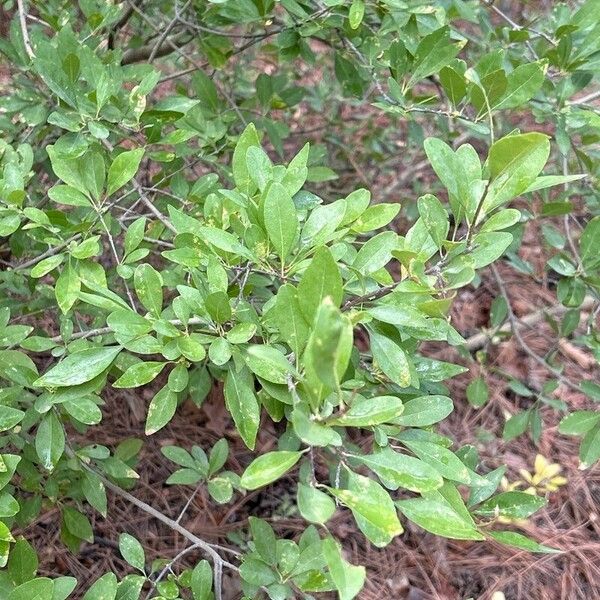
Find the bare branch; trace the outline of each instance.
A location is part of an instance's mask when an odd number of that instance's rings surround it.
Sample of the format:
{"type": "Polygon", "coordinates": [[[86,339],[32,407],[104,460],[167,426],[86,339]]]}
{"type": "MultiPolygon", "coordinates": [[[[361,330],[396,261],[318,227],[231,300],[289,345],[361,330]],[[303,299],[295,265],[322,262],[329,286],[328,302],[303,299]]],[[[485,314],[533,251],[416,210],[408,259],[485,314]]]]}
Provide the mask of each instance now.
{"type": "Polygon", "coordinates": [[[155,58],[167,55],[174,51],[174,47],[179,48],[183,47],[193,40],[193,35],[185,31],[166,39],[159,47],[155,49],[155,44],[150,44],[129,50],[124,53],[121,64],[126,65],[139,62],[147,61],[151,55],[155,58]]]}
{"type": "Polygon", "coordinates": [[[17,0],[17,4],[19,17],[20,26],[22,34],[24,47],[29,58],[31,59],[35,58],[35,54],[32,49],[26,23],[26,11],[22,0],[17,0]]]}

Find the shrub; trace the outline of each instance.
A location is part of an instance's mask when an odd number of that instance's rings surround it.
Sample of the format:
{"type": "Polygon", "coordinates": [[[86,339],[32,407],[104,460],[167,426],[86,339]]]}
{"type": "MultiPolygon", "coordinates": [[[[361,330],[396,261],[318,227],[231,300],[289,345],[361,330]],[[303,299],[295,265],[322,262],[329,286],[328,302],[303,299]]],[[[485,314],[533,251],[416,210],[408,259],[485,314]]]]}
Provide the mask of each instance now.
{"type": "MultiPolygon", "coordinates": [[[[108,490],[185,536],[190,546],[176,558],[147,564],[141,541],[123,531],[118,548],[134,574],[108,573],[89,585],[85,600],[145,597],[221,599],[223,569],[235,572],[246,598],[308,598],[334,589],[343,600],[357,597],[365,581],[365,568],[351,563],[327,525],[336,510],[350,510],[360,534],[376,547],[388,546],[408,521],[435,535],[462,540],[491,540],[533,552],[555,552],[504,523],[528,517],[547,503],[544,497],[520,491],[497,491],[505,469],[481,470],[474,446],[459,447],[435,429],[454,409],[445,381],[465,371],[464,367],[428,357],[424,342],[436,342],[469,352],[447,315],[459,289],[478,284],[481,270],[491,266],[502,292],[495,304],[494,328],[509,322],[518,338],[516,320],[494,262],[503,260],[525,274],[532,269],[517,253],[526,221],[543,218],[546,243],[557,251],[547,266],[560,277],[556,294],[567,309],[558,327],[564,337],[579,326],[582,305],[593,308],[585,344],[598,354],[594,317],[599,283],[600,217],[590,218],[580,234],[571,233],[569,192],[575,190],[597,209],[589,184],[598,173],[597,142],[600,129],[594,91],[579,95],[597,77],[600,13],[594,0],[573,11],[561,4],[534,26],[518,26],[496,6],[475,2],[228,1],[115,5],[87,0],[77,7],[58,2],[18,4],[0,47],[14,76],[1,103],[0,224],[3,257],[0,350],[2,456],[0,510],[1,591],[9,598],[67,599],[78,583],[71,577],[37,578],[38,557],[26,538],[11,535],[54,506],[61,512],[61,539],[73,553],[95,538],[89,515],[110,516],[108,490]],[[249,454],[244,469],[225,469],[230,448],[224,437],[211,448],[166,446],[161,451],[174,466],[167,485],[205,486],[213,502],[223,504],[289,476],[295,511],[307,524],[298,539],[279,539],[267,520],[251,517],[237,551],[204,540],[136,496],[136,459],[143,442],[128,439],[114,449],[94,443],[94,428],[102,428],[105,389],[153,389],[144,424],[146,437],[164,429],[187,399],[200,406],[217,382],[222,382],[223,402],[249,454]],[[390,131],[408,123],[409,144],[422,146],[437,177],[418,199],[406,201],[412,222],[400,236],[394,226],[401,204],[384,202],[362,187],[327,199],[325,183],[336,176],[323,145],[306,144],[292,156],[290,123],[295,110],[336,116],[331,126],[343,130],[342,109],[370,98],[389,124],[379,139],[363,139],[378,161],[385,159],[390,131]],[[266,418],[280,425],[277,443],[267,452],[257,433],[266,418]],[[191,569],[180,568],[176,561],[192,549],[205,557],[191,569]],[[510,119],[521,111],[534,127],[513,130],[510,119]],[[541,198],[541,211],[526,202],[510,207],[516,198],[541,198]],[[320,73],[318,85],[306,84],[307,67],[320,73]],[[548,221],[564,214],[564,234],[548,221]]],[[[600,411],[576,411],[562,419],[560,432],[583,437],[580,458],[584,467],[600,457],[600,411]]],[[[597,383],[568,381],[554,360],[538,357],[553,377],[537,394],[543,403],[560,382],[598,399],[597,383]]],[[[537,404],[507,421],[506,438],[542,427],[537,404]]],[[[466,391],[470,402],[479,407],[487,401],[486,381],[477,378],[466,391]]]]}

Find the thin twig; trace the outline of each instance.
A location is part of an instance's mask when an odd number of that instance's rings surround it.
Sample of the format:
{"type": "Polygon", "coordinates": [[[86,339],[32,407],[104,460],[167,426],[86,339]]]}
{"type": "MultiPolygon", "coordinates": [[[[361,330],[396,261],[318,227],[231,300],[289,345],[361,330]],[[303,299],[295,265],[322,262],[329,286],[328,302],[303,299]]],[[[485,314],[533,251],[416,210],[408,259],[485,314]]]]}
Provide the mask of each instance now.
{"type": "Polygon", "coordinates": [[[562,374],[561,371],[550,365],[547,361],[532,350],[526,343],[521,334],[517,318],[513,311],[505,284],[496,266],[492,264],[491,269],[501,294],[505,301],[507,306],[507,311],[509,322],[511,326],[511,330],[518,343],[525,353],[551,373],[559,382],[575,391],[580,392],[579,387],[562,374]]]}
{"type": "MultiPolygon", "coordinates": [[[[517,31],[522,30],[528,31],[542,38],[555,47],[558,45],[556,41],[543,32],[528,26],[521,26],[513,20],[496,6],[492,0],[483,0],[481,1],[498,15],[517,31]]],[[[532,53],[536,60],[540,59],[537,54],[528,41],[527,46],[532,53]]]]}
{"type": "Polygon", "coordinates": [[[383,287],[373,292],[360,296],[354,298],[349,300],[342,306],[342,310],[345,311],[357,305],[376,300],[385,296],[394,291],[398,285],[396,281],[395,283],[383,287]]]}
{"type": "MultiPolygon", "coordinates": [[[[148,58],[148,62],[152,62],[161,46],[170,32],[179,20],[179,10],[176,2],[175,7],[175,15],[168,25],[166,27],[158,39],[148,58]]],[[[191,0],[188,0],[180,11],[184,13],[187,9],[191,3],[191,0]]]]}
{"type": "MultiPolygon", "coordinates": [[[[72,334],[70,340],[81,339],[85,339],[97,336],[105,335],[113,332],[113,328],[109,326],[98,328],[72,334]]],[[[200,318],[192,318],[187,321],[187,325],[194,325],[205,324],[207,320],[200,318]]],[[[183,324],[181,320],[177,319],[172,319],[168,321],[171,325],[179,326],[183,324]]],[[[58,335],[50,338],[53,342],[58,342],[62,341],[62,336],[58,335]]],[[[212,332],[205,332],[210,335],[212,332]]]]}
{"type": "Polygon", "coordinates": [[[580,98],[567,102],[567,104],[572,105],[577,105],[586,104],[596,99],[600,98],[600,90],[590,93],[589,94],[580,98]]]}
{"type": "Polygon", "coordinates": [[[222,600],[222,571],[223,567],[239,573],[239,568],[221,557],[216,550],[220,546],[215,546],[198,537],[180,524],[162,513],[150,505],[113,483],[102,474],[83,461],[79,457],[67,441],[66,451],[68,455],[78,460],[82,468],[98,477],[102,482],[106,488],[161,522],[181,535],[202,551],[212,559],[213,563],[214,590],[215,600],[222,600]]]}
{"type": "Polygon", "coordinates": [[[172,569],[173,565],[186,555],[195,550],[198,549],[198,545],[194,544],[185,548],[181,551],[173,558],[169,561],[152,582],[151,587],[146,596],[145,600],[149,600],[160,582],[166,576],[168,572],[172,569]]]}
{"type": "Polygon", "coordinates": [[[20,26],[23,39],[23,43],[27,54],[30,59],[35,58],[35,54],[32,49],[28,32],[27,28],[26,17],[26,11],[22,0],[17,0],[17,4],[19,17],[20,26]]]}
{"type": "MultiPolygon", "coordinates": [[[[499,334],[510,332],[513,325],[518,329],[531,328],[548,316],[559,317],[569,309],[565,306],[559,304],[546,309],[537,310],[520,318],[516,317],[516,322],[512,324],[509,322],[493,330],[480,332],[466,339],[464,346],[471,352],[478,350],[484,346],[491,338],[499,334]]],[[[583,311],[587,311],[593,308],[596,301],[593,297],[587,296],[579,308],[583,311]]]]}

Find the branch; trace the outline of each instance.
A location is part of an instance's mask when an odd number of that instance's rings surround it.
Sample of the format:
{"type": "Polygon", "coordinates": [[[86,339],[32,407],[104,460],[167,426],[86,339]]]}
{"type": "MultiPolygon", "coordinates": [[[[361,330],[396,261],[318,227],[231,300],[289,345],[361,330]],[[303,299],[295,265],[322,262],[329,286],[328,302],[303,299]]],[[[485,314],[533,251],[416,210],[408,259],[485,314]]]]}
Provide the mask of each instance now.
{"type": "MultiPolygon", "coordinates": [[[[222,558],[215,549],[213,545],[201,539],[180,524],[118,486],[114,484],[87,464],[79,460],[82,467],[86,470],[96,475],[109,490],[158,520],[180,534],[212,559],[214,567],[214,580],[215,596],[216,600],[222,600],[222,578],[221,576],[223,567],[239,573],[239,568],[235,565],[222,558]]],[[[72,450],[68,450],[69,455],[74,452],[72,450]]]]}
{"type": "MultiPolygon", "coordinates": [[[[133,13],[133,7],[129,5],[119,19],[113,24],[108,36],[108,48],[112,50],[114,47],[114,38],[116,34],[128,21],[133,13]]],[[[133,3],[139,3],[140,0],[133,0],[133,3]]]]}
{"type": "Polygon", "coordinates": [[[151,57],[154,58],[165,56],[173,52],[174,46],[178,48],[184,47],[195,37],[185,31],[166,39],[158,48],[155,44],[149,44],[133,49],[126,51],[123,56],[121,63],[123,65],[146,61],[151,57]]]}
{"type": "Polygon", "coordinates": [[[506,302],[509,322],[512,332],[518,343],[524,352],[553,375],[561,383],[567,387],[577,392],[581,392],[580,388],[569,379],[563,375],[561,371],[551,365],[543,358],[533,351],[524,340],[518,326],[518,320],[512,309],[512,308],[505,284],[496,266],[492,264],[491,267],[492,272],[502,296],[506,302]]]}
{"type": "MultiPolygon", "coordinates": [[[[494,0],[483,0],[481,1],[503,19],[507,23],[517,31],[522,30],[528,31],[544,39],[554,47],[558,45],[556,41],[543,32],[528,26],[521,26],[513,20],[496,6],[493,4],[494,0]]],[[[527,46],[534,56],[537,61],[539,58],[534,50],[527,41],[527,46]]]]}
{"type": "MultiPolygon", "coordinates": [[[[148,62],[152,62],[156,55],[159,49],[167,37],[167,36],[179,20],[179,11],[180,13],[176,2],[175,7],[175,15],[159,37],[148,59],[148,62]]],[[[181,10],[182,13],[186,11],[192,0],[187,0],[187,1],[181,10]]]]}
{"type": "Polygon", "coordinates": [[[357,305],[376,300],[387,295],[395,290],[398,284],[397,282],[383,287],[373,292],[360,296],[359,296],[347,301],[342,307],[342,310],[345,311],[357,305]]]}
{"type": "Polygon", "coordinates": [[[575,99],[566,103],[569,105],[574,106],[585,104],[600,98],[600,90],[590,93],[589,94],[580,98],[575,99]]]}
{"type": "MultiPolygon", "coordinates": [[[[70,340],[81,339],[85,339],[92,337],[109,334],[113,332],[113,328],[109,326],[93,329],[76,333],[71,336],[70,340]]],[[[192,318],[187,321],[187,325],[197,325],[205,323],[206,319],[196,318],[192,318]]],[[[172,319],[167,322],[175,326],[184,324],[178,319],[172,319]]],[[[58,342],[62,341],[62,335],[58,335],[50,338],[53,342],[58,342]]]]}
{"type": "Polygon", "coordinates": [[[20,26],[23,39],[23,43],[27,54],[30,59],[36,58],[32,49],[26,23],[26,12],[24,7],[23,0],[17,0],[17,4],[19,17],[20,26]]]}
{"type": "MultiPolygon", "coordinates": [[[[540,322],[547,315],[558,317],[568,310],[568,308],[560,304],[547,309],[541,309],[528,314],[521,318],[516,318],[515,327],[520,330],[524,328],[530,328],[540,322]]],[[[484,346],[492,337],[498,334],[511,332],[513,323],[508,322],[492,331],[486,331],[478,333],[466,339],[465,347],[471,352],[478,350],[484,346]]],[[[595,303],[595,299],[588,295],[580,307],[581,310],[586,311],[591,309],[595,303]]]]}

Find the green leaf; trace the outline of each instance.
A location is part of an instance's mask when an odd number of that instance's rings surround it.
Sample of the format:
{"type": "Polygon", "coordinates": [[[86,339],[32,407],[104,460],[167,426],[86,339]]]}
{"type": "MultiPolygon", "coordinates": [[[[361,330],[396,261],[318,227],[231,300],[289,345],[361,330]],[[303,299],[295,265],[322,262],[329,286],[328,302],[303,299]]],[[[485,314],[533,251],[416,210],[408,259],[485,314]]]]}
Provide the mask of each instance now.
{"type": "Polygon", "coordinates": [[[417,82],[433,74],[438,72],[452,61],[465,45],[467,41],[452,42],[450,36],[450,31],[448,27],[443,27],[434,31],[422,39],[416,49],[412,69],[412,74],[406,86],[411,87],[417,82]]]}
{"type": "Polygon", "coordinates": [[[253,146],[260,147],[260,141],[254,124],[250,123],[240,136],[237,143],[233,154],[232,163],[232,168],[234,180],[238,189],[242,192],[250,195],[256,190],[256,186],[249,172],[246,159],[248,149],[253,146]]]}
{"type": "Polygon", "coordinates": [[[74,187],[67,185],[62,185],[58,184],[48,190],[48,196],[55,202],[70,206],[92,207],[90,200],[80,191],[74,187]]]}
{"type": "Polygon", "coordinates": [[[392,381],[401,387],[407,387],[411,385],[412,379],[410,362],[404,350],[388,337],[374,332],[370,330],[371,349],[372,355],[378,366],[392,381]]]}
{"type": "Polygon", "coordinates": [[[600,412],[596,411],[587,410],[585,411],[576,411],[565,417],[560,421],[558,429],[559,433],[566,435],[571,435],[580,436],[585,434],[595,427],[594,426],[600,422],[600,412]]]}
{"type": "Polygon", "coordinates": [[[106,517],[107,511],[107,500],[105,488],[101,479],[95,474],[87,471],[84,475],[81,486],[82,486],[82,491],[88,503],[96,509],[102,516],[106,517]]]}
{"type": "Polygon", "coordinates": [[[469,471],[462,461],[452,452],[442,446],[430,442],[420,441],[404,441],[403,443],[422,460],[430,465],[445,478],[454,481],[467,484],[471,481],[469,471]]]}
{"type": "MultiPolygon", "coordinates": [[[[459,156],[459,151],[454,152],[450,146],[440,139],[434,138],[427,138],[424,142],[425,152],[436,174],[448,191],[450,207],[456,219],[460,221],[475,210],[473,198],[469,185],[474,180],[478,179],[478,174],[472,175],[467,171],[468,162],[464,159],[469,156],[468,144],[459,148],[465,156],[459,156]]],[[[479,164],[479,160],[476,153],[473,162],[479,164]]]]}
{"type": "Polygon", "coordinates": [[[268,564],[272,566],[276,565],[278,561],[277,556],[277,539],[271,526],[264,520],[251,516],[249,519],[252,536],[255,548],[262,559],[268,564]]]}
{"type": "Polygon", "coordinates": [[[107,183],[107,195],[110,196],[133,179],[137,172],[142,158],[144,154],[144,148],[137,148],[137,149],[125,151],[118,155],[111,164],[108,170],[107,183]]]}
{"type": "Polygon", "coordinates": [[[427,531],[445,537],[453,539],[478,540],[485,539],[483,535],[477,531],[473,524],[465,520],[445,501],[426,498],[415,498],[404,500],[400,500],[395,503],[402,513],[409,519],[427,531]]]}
{"type": "Polygon", "coordinates": [[[134,537],[126,533],[122,533],[119,537],[119,549],[123,557],[128,564],[144,573],[145,563],[145,553],[143,548],[139,541],[134,537]]]}
{"type": "Polygon", "coordinates": [[[323,300],[328,297],[337,308],[340,304],[343,296],[343,282],[338,266],[328,248],[320,247],[316,252],[311,262],[301,278],[297,291],[300,307],[308,322],[312,323],[317,312],[323,300]]]}
{"type": "Polygon", "coordinates": [[[555,186],[562,185],[585,178],[587,174],[574,174],[565,176],[561,175],[539,176],[535,180],[527,189],[524,193],[528,193],[555,186]]]}
{"type": "Polygon", "coordinates": [[[404,409],[404,405],[400,399],[394,396],[383,396],[372,398],[366,398],[354,401],[349,409],[340,416],[331,419],[328,423],[335,426],[342,426],[365,427],[376,425],[383,423],[389,422],[401,415],[404,409]]]}
{"type": "Polygon", "coordinates": [[[295,206],[292,198],[284,186],[275,181],[269,188],[263,206],[265,227],[270,240],[282,263],[283,263],[293,247],[297,237],[298,225],[298,218],[295,206]]]}
{"type": "Polygon", "coordinates": [[[0,432],[6,431],[11,429],[21,422],[26,413],[18,409],[8,406],[0,405],[0,432]]]}
{"type": "Polygon", "coordinates": [[[354,259],[352,267],[365,276],[374,273],[388,264],[392,257],[392,251],[397,247],[398,241],[398,237],[396,233],[391,231],[387,231],[379,234],[368,240],[361,248],[354,259]]]}
{"type": "Polygon", "coordinates": [[[62,361],[39,378],[33,383],[37,387],[68,387],[86,383],[102,373],[110,366],[122,349],[122,346],[109,346],[105,347],[95,347],[75,352],[69,355],[62,361]]]}
{"type": "Polygon", "coordinates": [[[248,148],[246,155],[246,162],[249,174],[253,181],[261,192],[264,191],[269,182],[271,182],[273,178],[273,166],[271,161],[268,156],[261,147],[256,146],[252,146],[248,148]]]}
{"type": "Polygon", "coordinates": [[[176,392],[181,392],[187,387],[189,380],[189,374],[188,369],[186,365],[180,363],[175,366],[169,374],[168,381],[168,386],[171,391],[176,392]]]}
{"type": "Polygon", "coordinates": [[[159,317],[162,309],[163,298],[162,287],[163,283],[161,275],[149,264],[146,263],[138,265],[134,274],[134,284],[136,293],[140,301],[145,308],[156,317],[159,317]]]}
{"type": "Polygon", "coordinates": [[[365,0],[352,0],[349,12],[349,24],[352,29],[357,29],[360,25],[363,19],[365,11],[365,0]]]}
{"type": "Polygon", "coordinates": [[[55,289],[55,294],[59,308],[64,315],[69,311],[77,299],[81,288],[81,283],[78,274],[69,262],[62,271],[56,282],[55,289]]]}
{"type": "Polygon", "coordinates": [[[251,252],[239,242],[235,235],[223,230],[212,227],[198,225],[195,229],[194,233],[206,243],[213,246],[218,249],[251,260],[256,260],[251,252]]]}
{"type": "Polygon", "coordinates": [[[2,492],[0,495],[0,518],[11,517],[15,516],[20,510],[20,506],[16,499],[12,495],[7,492],[2,492]]]}
{"type": "Polygon", "coordinates": [[[145,430],[145,435],[152,435],[164,427],[173,417],[176,411],[178,398],[177,394],[171,391],[167,386],[163,386],[154,396],[148,408],[148,412],[146,421],[145,430]]]}
{"type": "Polygon", "coordinates": [[[297,503],[299,512],[304,519],[312,523],[323,524],[327,522],[333,515],[335,511],[335,504],[329,495],[310,485],[299,483],[297,490],[297,503]]]}
{"type": "Polygon", "coordinates": [[[252,450],[254,447],[260,419],[260,407],[254,392],[253,382],[252,378],[247,370],[238,372],[231,368],[226,376],[224,391],[226,405],[243,440],[247,447],[252,450]]]}
{"type": "Polygon", "coordinates": [[[296,464],[302,455],[302,452],[282,451],[273,451],[258,457],[247,467],[240,481],[240,485],[244,488],[250,490],[254,490],[269,484],[278,479],[296,464]]]}
{"type": "Polygon", "coordinates": [[[16,470],[17,466],[21,460],[22,457],[11,454],[2,454],[0,457],[0,489],[2,489],[9,483],[13,476],[16,470]]]}
{"type": "Polygon", "coordinates": [[[467,387],[466,390],[467,399],[472,406],[479,408],[487,403],[489,396],[489,392],[487,384],[485,380],[481,375],[470,382],[467,387]]]}
{"type": "Polygon", "coordinates": [[[36,451],[41,462],[45,469],[52,471],[63,454],[65,446],[65,438],[62,425],[54,413],[49,411],[43,418],[38,428],[35,439],[35,445],[36,451]]]}
{"type": "Polygon", "coordinates": [[[441,203],[435,196],[428,194],[419,198],[417,203],[420,216],[428,232],[434,241],[437,247],[440,248],[445,240],[449,229],[449,224],[448,215],[441,203]]]}
{"type": "Polygon", "coordinates": [[[451,67],[447,66],[441,69],[438,75],[441,84],[452,105],[456,108],[465,96],[467,91],[466,81],[464,76],[451,67]]]}
{"type": "Polygon", "coordinates": [[[65,506],[62,510],[62,515],[65,528],[71,535],[81,540],[84,540],[93,543],[94,539],[92,527],[86,515],[71,507],[65,506]]]}
{"type": "Polygon", "coordinates": [[[490,149],[488,159],[491,180],[484,207],[486,211],[498,206],[524,193],[535,180],[544,167],[549,157],[550,147],[548,136],[542,133],[532,132],[533,133],[520,134],[507,136],[495,142],[490,149]]]}
{"type": "Polygon", "coordinates": [[[300,307],[296,288],[290,284],[285,284],[279,288],[274,306],[268,314],[272,317],[281,334],[282,337],[298,357],[304,348],[308,337],[309,328],[300,307]]]}
{"type": "Polygon", "coordinates": [[[384,485],[389,489],[395,490],[401,487],[415,492],[424,493],[435,490],[442,486],[443,482],[442,476],[431,466],[417,458],[396,452],[386,446],[380,451],[370,455],[358,456],[354,455],[353,459],[365,465],[378,475],[384,485]]]}
{"type": "Polygon", "coordinates": [[[302,189],[303,186],[306,181],[308,173],[307,164],[309,158],[310,148],[310,144],[306,143],[300,151],[290,162],[283,177],[282,182],[288,193],[293,196],[302,189]]]}
{"type": "Polygon", "coordinates": [[[168,363],[162,362],[148,361],[137,363],[131,366],[113,383],[113,387],[118,388],[132,388],[144,385],[154,380],[168,363]]]}
{"type": "Polygon", "coordinates": [[[53,580],[54,586],[53,595],[52,600],[65,600],[73,591],[77,585],[77,581],[74,577],[62,576],[53,580]]]}
{"type": "Polygon", "coordinates": [[[364,566],[354,566],[344,560],[339,544],[331,537],[329,537],[322,541],[322,551],[330,573],[339,595],[340,600],[353,600],[360,592],[364,585],[366,577],[366,572],[364,566]]]}
{"type": "MultiPolygon", "coordinates": [[[[203,361],[206,355],[206,351],[200,340],[195,336],[198,334],[191,334],[189,335],[183,335],[177,338],[177,347],[184,357],[193,362],[198,362],[203,361]]],[[[223,338],[217,338],[213,344],[217,341],[223,338]]]]}
{"type": "Polygon", "coordinates": [[[100,409],[90,396],[84,396],[73,400],[67,400],[63,402],[63,406],[68,413],[75,419],[82,423],[91,425],[98,424],[102,419],[102,413],[100,409]]]}
{"type": "Polygon", "coordinates": [[[383,227],[392,221],[397,215],[401,207],[398,203],[395,204],[381,203],[367,208],[352,225],[352,229],[358,233],[366,233],[383,227]]]}
{"type": "Polygon", "coordinates": [[[210,344],[208,351],[208,355],[212,363],[218,366],[225,365],[230,359],[232,355],[232,348],[228,341],[224,338],[219,337],[210,344]]]}
{"type": "Polygon", "coordinates": [[[104,160],[101,154],[95,151],[89,152],[80,159],[80,170],[85,186],[95,200],[99,200],[103,191],[106,173],[104,160]]]}
{"type": "Polygon", "coordinates": [[[479,269],[490,264],[500,258],[513,241],[513,237],[511,233],[505,232],[491,232],[487,233],[480,233],[474,236],[473,241],[474,248],[470,254],[474,268],[479,269]]]}
{"type": "Polygon", "coordinates": [[[138,248],[144,237],[146,225],[146,217],[140,217],[132,222],[127,229],[124,238],[124,252],[126,256],[138,248]]]}
{"type": "Polygon", "coordinates": [[[233,344],[242,344],[248,342],[255,334],[257,330],[257,326],[253,323],[246,322],[244,323],[239,323],[230,329],[226,334],[227,341],[233,344]]]}
{"type": "Polygon", "coordinates": [[[265,345],[252,345],[247,348],[246,355],[246,363],[250,370],[258,376],[270,382],[277,384],[286,384],[290,376],[294,373],[294,369],[283,353],[274,347],[265,345]]]}
{"type": "Polygon", "coordinates": [[[149,333],[152,329],[152,321],[141,316],[129,309],[122,309],[112,312],[107,318],[107,324],[117,333],[121,336],[137,337],[149,333]]]}
{"type": "Polygon", "coordinates": [[[586,433],[581,443],[579,455],[580,461],[580,469],[585,469],[600,459],[600,423],[595,425],[595,427],[586,433]]]}
{"type": "Polygon", "coordinates": [[[54,94],[73,108],[77,107],[76,88],[70,80],[62,67],[61,61],[57,59],[56,51],[49,42],[44,41],[38,45],[36,55],[33,62],[35,69],[43,81],[54,94]]]}
{"type": "Polygon", "coordinates": [[[507,87],[499,102],[492,106],[496,110],[512,108],[518,107],[522,105],[535,95],[541,87],[544,81],[545,71],[545,67],[538,62],[519,65],[515,70],[508,75],[507,87]]]}
{"type": "Polygon", "coordinates": [[[295,405],[291,415],[291,422],[294,432],[300,440],[311,446],[318,446],[322,447],[329,446],[342,446],[342,438],[334,429],[314,419],[307,402],[297,402],[295,405]]]}
{"type": "Polygon", "coordinates": [[[483,223],[479,230],[481,233],[500,230],[510,227],[519,221],[521,216],[521,212],[515,209],[509,208],[500,211],[496,213],[483,223]]]}
{"type": "MultiPolygon", "coordinates": [[[[38,560],[37,553],[24,537],[19,537],[9,555],[8,566],[8,573],[14,584],[18,586],[34,578],[38,568],[38,560]]],[[[33,600],[30,596],[27,600],[33,600]]]]}
{"type": "Polygon", "coordinates": [[[404,403],[404,410],[401,416],[393,421],[395,423],[407,427],[425,427],[438,422],[446,418],[452,412],[454,407],[451,399],[445,396],[438,395],[416,397],[404,403]]]}
{"type": "Polygon", "coordinates": [[[64,259],[64,255],[58,254],[44,259],[38,263],[31,269],[30,274],[31,278],[40,278],[52,271],[54,269],[62,263],[64,259]]]}
{"type": "Polygon", "coordinates": [[[368,539],[377,547],[383,547],[390,543],[395,536],[403,532],[403,528],[400,524],[395,507],[387,491],[374,480],[347,470],[348,478],[348,489],[327,488],[342,503],[351,509],[358,526],[368,539]]]}
{"type": "Polygon", "coordinates": [[[487,500],[478,506],[474,511],[478,514],[488,518],[494,518],[499,516],[512,519],[525,519],[547,504],[547,500],[532,494],[516,491],[502,493],[487,500]]]}
{"type": "Polygon", "coordinates": [[[582,264],[585,269],[589,269],[594,268],[600,265],[600,216],[597,216],[588,221],[580,237],[580,256],[582,264]]]}
{"type": "Polygon", "coordinates": [[[21,584],[10,592],[7,597],[7,600],[53,600],[54,584],[52,580],[48,578],[36,578],[21,584]]]}
{"type": "Polygon", "coordinates": [[[353,330],[352,325],[348,318],[326,298],[318,309],[315,319],[313,330],[309,338],[304,356],[305,374],[305,385],[314,397],[317,403],[330,392],[339,388],[339,384],[348,366],[353,345],[353,330]]]}
{"type": "Polygon", "coordinates": [[[209,474],[212,475],[221,469],[224,465],[229,454],[229,448],[227,440],[224,438],[220,438],[210,451],[209,460],[209,474]]]}
{"type": "Polygon", "coordinates": [[[561,550],[540,544],[520,533],[509,531],[490,531],[489,534],[493,539],[500,543],[530,552],[543,553],[560,553],[561,550]]]}
{"type": "Polygon", "coordinates": [[[190,585],[194,600],[210,600],[212,589],[212,570],[207,560],[201,560],[195,567],[192,572],[190,585]]]}
{"type": "Polygon", "coordinates": [[[95,582],[87,591],[82,600],[115,600],[117,592],[117,577],[112,573],[107,573],[95,582]]]}
{"type": "Polygon", "coordinates": [[[526,431],[529,424],[531,413],[529,409],[518,413],[510,417],[506,422],[503,429],[503,439],[510,440],[522,434],[526,431]]]}

